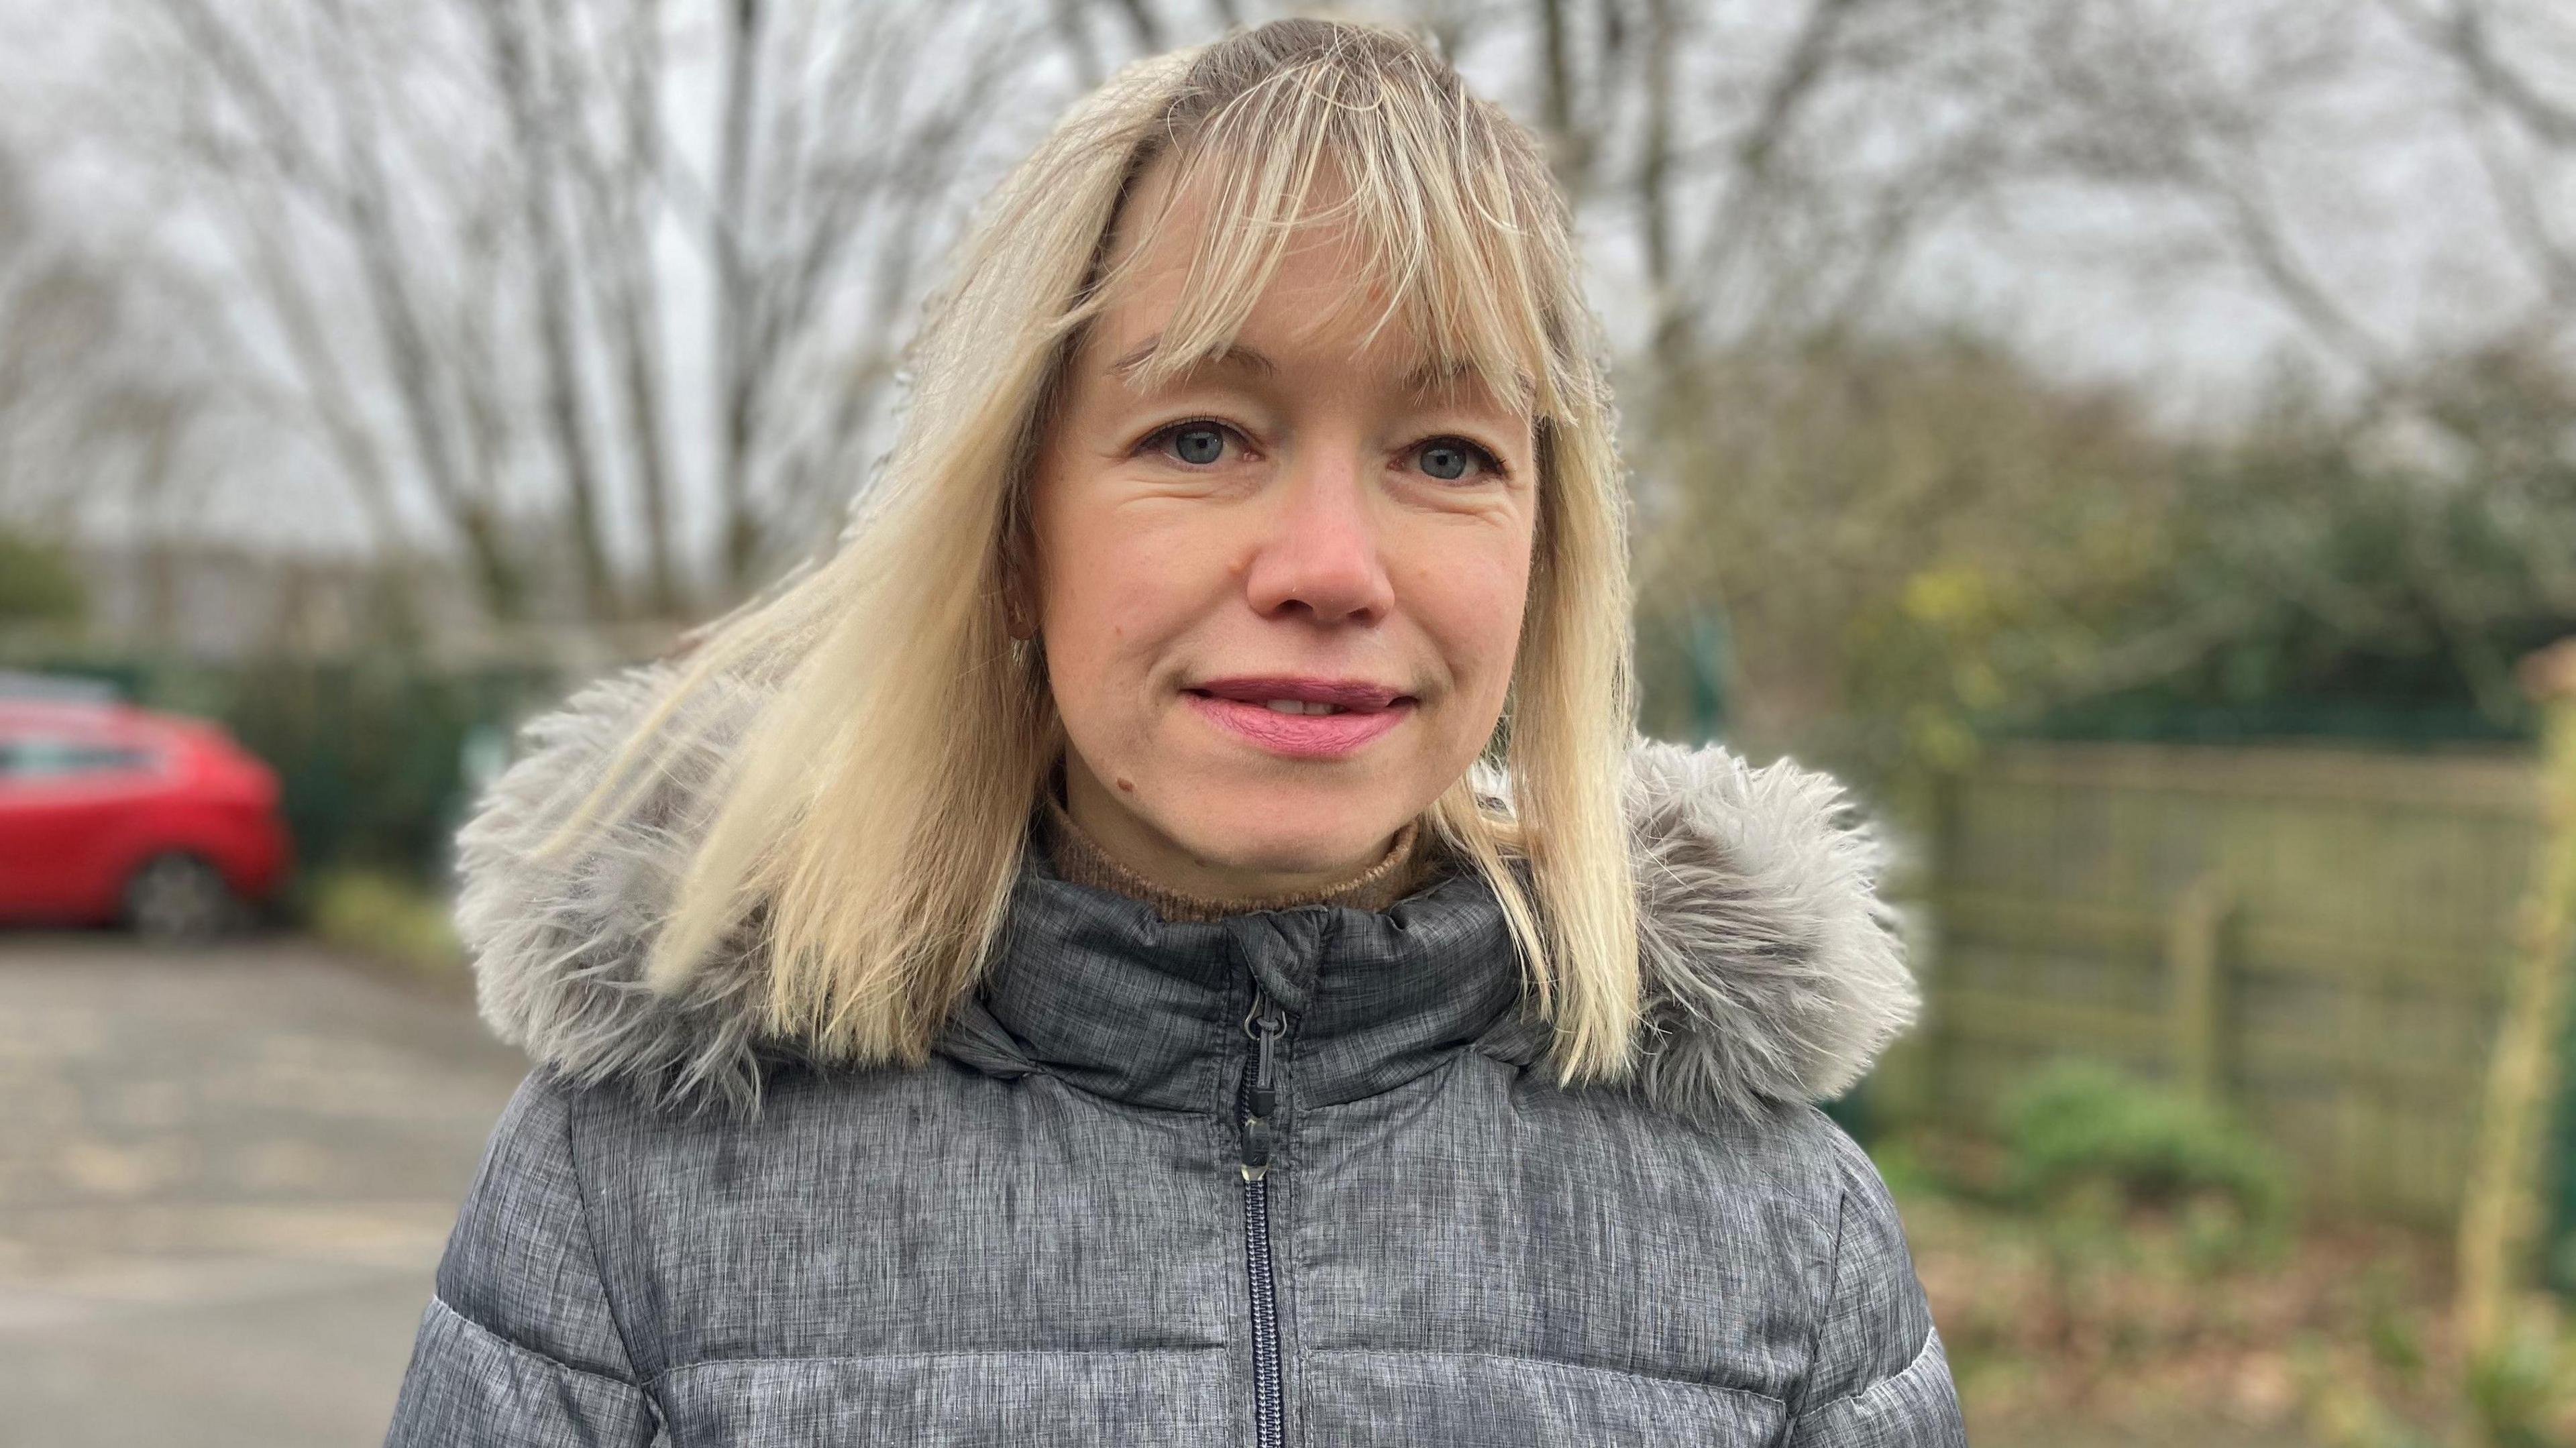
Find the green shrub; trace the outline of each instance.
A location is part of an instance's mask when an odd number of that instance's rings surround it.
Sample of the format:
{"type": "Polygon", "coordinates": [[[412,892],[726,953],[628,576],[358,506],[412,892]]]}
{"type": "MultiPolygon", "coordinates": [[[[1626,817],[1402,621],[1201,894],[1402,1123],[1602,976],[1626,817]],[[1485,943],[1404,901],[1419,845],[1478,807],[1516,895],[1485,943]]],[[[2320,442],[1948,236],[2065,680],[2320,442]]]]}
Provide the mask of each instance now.
{"type": "Polygon", "coordinates": [[[2004,1102],[2002,1134],[2010,1155],[2008,1191],[2027,1206],[2054,1208],[2091,1203],[2098,1209],[2161,1207],[2175,1209],[2196,1251],[2228,1256],[2251,1239],[2270,1237],[2286,1224],[2290,1206],[2288,1180],[2264,1145],[2224,1112],[2188,1094],[2097,1062],[2065,1061],[2043,1069],[2004,1102]]]}
{"type": "Polygon", "coordinates": [[[1869,1143],[1867,1150],[1884,1183],[1897,1199],[1943,1194],[1949,1186],[1937,1171],[1925,1161],[1915,1143],[1905,1138],[1891,1135],[1869,1143]]]}
{"type": "Polygon", "coordinates": [[[2576,1371],[2576,1343],[2561,1344],[2552,1330],[2534,1322],[2516,1323],[2495,1348],[2469,1362],[2467,1386],[2470,1413],[2478,1428],[2478,1440],[2494,1448],[2554,1448],[2567,1442],[2559,1433],[2567,1423],[2570,1371],[2576,1371]]]}
{"type": "Polygon", "coordinates": [[[75,623],[86,612],[86,592],[76,564],[67,551],[55,543],[0,530],[0,623],[75,623]]]}

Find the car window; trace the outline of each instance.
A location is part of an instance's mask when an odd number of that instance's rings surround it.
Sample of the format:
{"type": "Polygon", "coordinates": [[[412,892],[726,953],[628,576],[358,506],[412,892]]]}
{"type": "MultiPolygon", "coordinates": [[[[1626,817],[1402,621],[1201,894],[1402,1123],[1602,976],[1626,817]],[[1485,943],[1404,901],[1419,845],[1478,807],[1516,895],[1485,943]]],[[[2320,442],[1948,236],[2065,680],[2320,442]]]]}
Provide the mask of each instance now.
{"type": "Polygon", "coordinates": [[[39,736],[0,740],[0,780],[15,782],[59,779],[146,770],[154,763],[151,751],[139,746],[92,740],[39,736]]]}

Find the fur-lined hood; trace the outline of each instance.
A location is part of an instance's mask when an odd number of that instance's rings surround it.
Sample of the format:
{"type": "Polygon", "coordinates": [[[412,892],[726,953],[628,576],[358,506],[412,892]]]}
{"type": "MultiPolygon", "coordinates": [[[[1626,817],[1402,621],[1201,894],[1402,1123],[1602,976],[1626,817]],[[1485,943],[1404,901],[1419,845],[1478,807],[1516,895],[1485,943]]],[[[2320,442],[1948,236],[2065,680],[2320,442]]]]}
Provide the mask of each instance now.
{"type": "MultiPolygon", "coordinates": [[[[1720,746],[1689,748],[1639,737],[1632,747],[1626,809],[1638,888],[1642,987],[1641,1066],[1632,1088],[1649,1103],[1699,1123],[1766,1102],[1827,1100],[1846,1092],[1915,1016],[1920,999],[1904,959],[1902,913],[1875,893],[1895,850],[1834,778],[1784,760],[1756,770],[1720,746]]],[[[521,729],[522,756],[494,783],[458,837],[458,929],[474,957],[480,1014],[499,1037],[577,1082],[655,1082],[662,1098],[758,1110],[763,1063],[805,1056],[798,1044],[761,1035],[762,980],[751,957],[722,957],[694,976],[677,1000],[656,998],[641,981],[642,964],[706,820],[705,792],[760,701],[741,687],[708,691],[691,703],[694,742],[654,787],[571,857],[540,863],[533,850],[586,795],[612,751],[676,678],[676,665],[655,662],[601,679],[521,729]]],[[[1501,776],[1486,772],[1479,786],[1501,799],[1501,776]]]]}

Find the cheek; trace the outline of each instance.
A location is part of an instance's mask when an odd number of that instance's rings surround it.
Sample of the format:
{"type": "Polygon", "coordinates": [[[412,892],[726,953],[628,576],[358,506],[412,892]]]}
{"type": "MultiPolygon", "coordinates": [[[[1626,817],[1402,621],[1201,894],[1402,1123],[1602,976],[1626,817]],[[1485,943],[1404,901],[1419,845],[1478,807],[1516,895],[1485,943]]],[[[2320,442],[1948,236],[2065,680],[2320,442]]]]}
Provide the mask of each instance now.
{"type": "Polygon", "coordinates": [[[1059,697],[1079,708],[1096,701],[1115,703],[1135,694],[1194,614],[1199,572],[1191,551],[1172,538],[1108,509],[1065,509],[1050,515],[1040,545],[1045,580],[1043,615],[1049,668],[1059,697]]]}
{"type": "Polygon", "coordinates": [[[1514,667],[1526,603],[1530,561],[1530,540],[1526,532],[1488,537],[1442,539],[1428,565],[1412,571],[1409,608],[1433,640],[1462,695],[1498,711],[1514,667]]]}

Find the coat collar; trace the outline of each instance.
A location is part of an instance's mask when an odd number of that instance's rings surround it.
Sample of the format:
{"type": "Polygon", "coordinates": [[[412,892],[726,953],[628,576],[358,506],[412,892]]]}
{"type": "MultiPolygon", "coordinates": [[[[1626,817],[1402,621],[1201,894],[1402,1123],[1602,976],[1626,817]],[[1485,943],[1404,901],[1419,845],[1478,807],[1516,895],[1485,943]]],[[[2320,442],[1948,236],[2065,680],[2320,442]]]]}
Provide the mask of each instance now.
{"type": "MultiPolygon", "coordinates": [[[[1314,905],[1198,923],[1163,922],[1139,901],[1059,880],[1037,850],[1025,851],[1009,938],[977,995],[952,1016],[941,1049],[980,1070],[1047,1068],[1132,1100],[1159,1100],[1212,1049],[1238,1051],[1248,972],[1302,1006],[1299,1093],[1384,1090],[1468,1040],[1523,1064],[1538,1059],[1547,1030],[1514,1012],[1519,970],[1490,891],[1472,872],[1446,874],[1384,912],[1314,905]],[[1106,1029],[1142,1003],[1154,1020],[1200,1032],[1185,1046],[1123,1059],[1106,1029]],[[1044,966],[1114,960],[1118,987],[1104,1002],[1082,996],[1083,973],[1044,966]]],[[[1631,747],[1625,803],[1639,903],[1642,1062],[1629,1088],[1651,1105],[1703,1125],[1768,1102],[1827,1100],[1847,1090],[1919,1009],[1903,956],[1901,914],[1875,892],[1894,849],[1833,778],[1785,759],[1757,770],[1720,746],[1686,747],[1638,738],[1631,747]]],[[[609,676],[523,727],[521,757],[495,781],[458,837],[458,931],[474,957],[480,1013],[499,1037],[577,1082],[625,1082],[668,1106],[757,1112],[767,1065],[809,1058],[800,1042],[763,1036],[758,1017],[766,986],[749,952],[721,955],[668,999],[642,983],[642,959],[687,866],[721,764],[766,696],[733,683],[701,693],[672,722],[684,744],[652,786],[567,859],[537,859],[533,850],[587,793],[610,753],[665,695],[678,666],[656,662],[609,676]]],[[[1508,809],[1507,781],[1479,765],[1479,788],[1508,809]]]]}
{"type": "Polygon", "coordinates": [[[1007,1077],[1038,1069],[1100,1094],[1157,1108],[1217,1110],[1244,1055],[1255,986],[1289,1014],[1296,1098],[1302,1106],[1333,1105],[1382,1092],[1424,1073],[1505,1022],[1520,994],[1520,969],[1499,905],[1481,878],[1450,865],[1383,912],[1321,903],[1247,912],[1212,921],[1168,921],[1141,899],[1062,879],[1034,830],[1015,887],[1010,927],[973,998],[954,1015],[939,1050],[979,1070],[1007,1077]]]}

